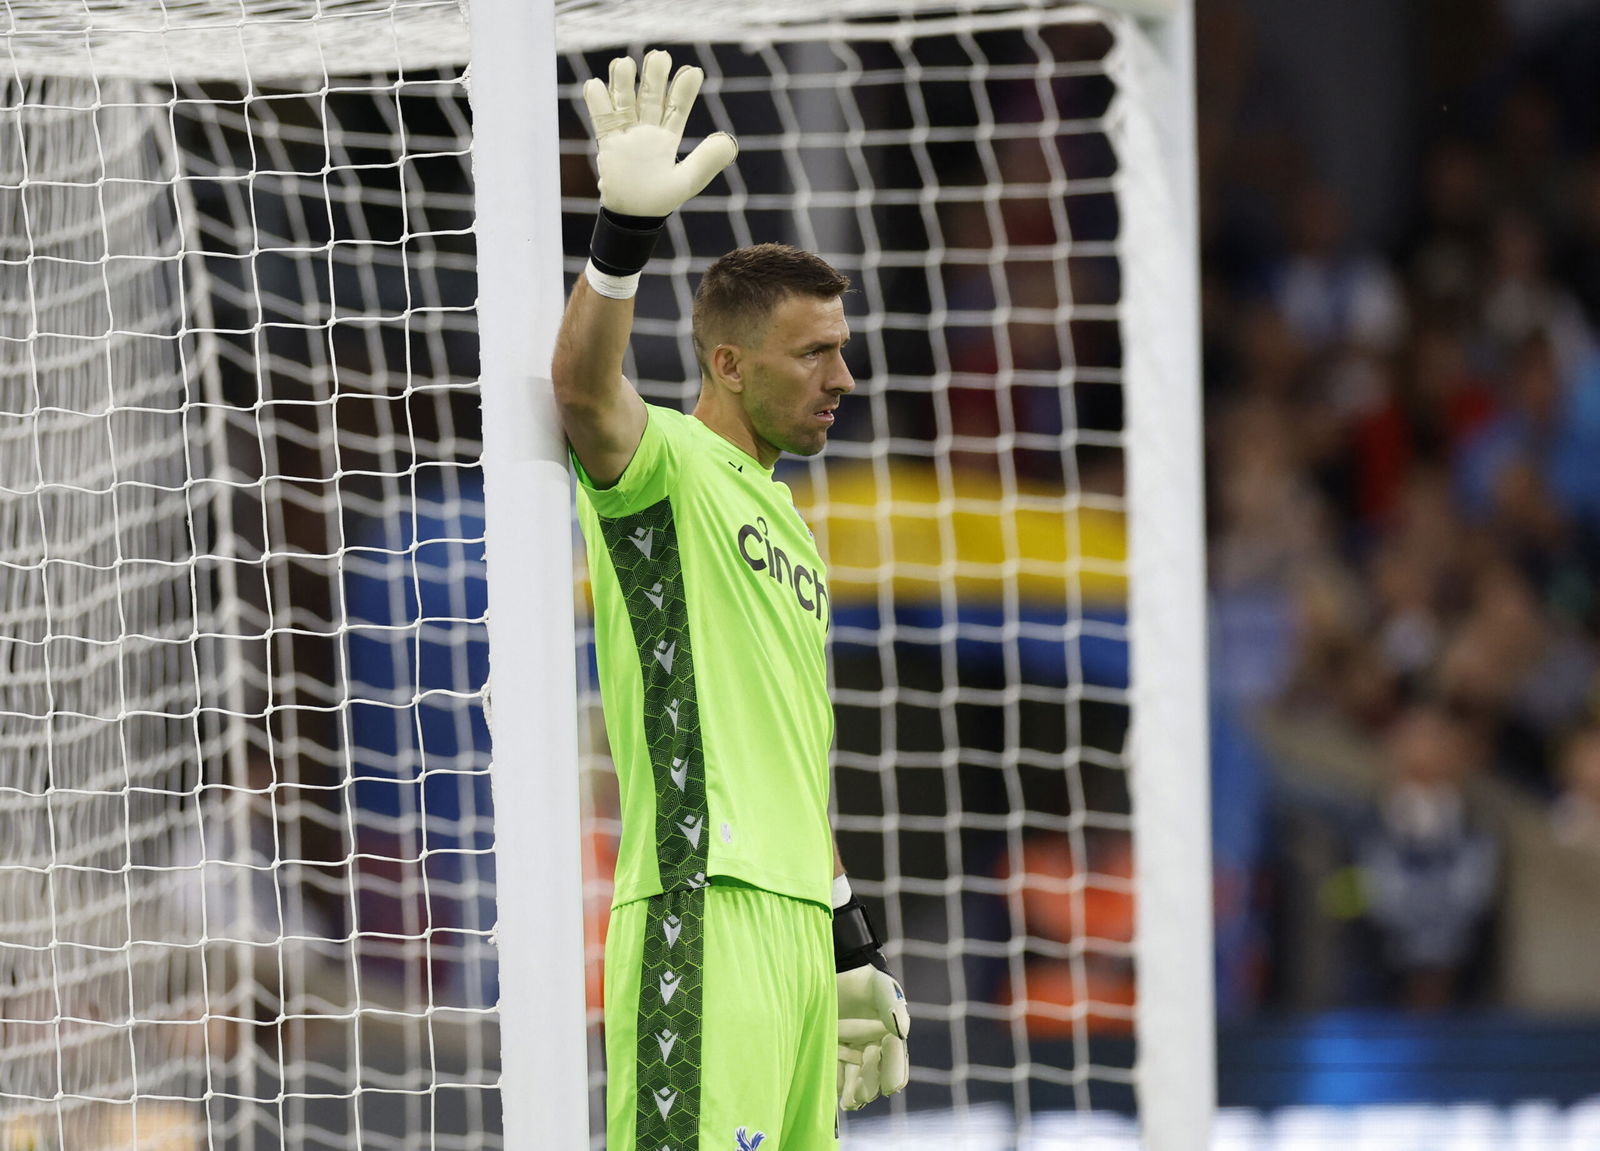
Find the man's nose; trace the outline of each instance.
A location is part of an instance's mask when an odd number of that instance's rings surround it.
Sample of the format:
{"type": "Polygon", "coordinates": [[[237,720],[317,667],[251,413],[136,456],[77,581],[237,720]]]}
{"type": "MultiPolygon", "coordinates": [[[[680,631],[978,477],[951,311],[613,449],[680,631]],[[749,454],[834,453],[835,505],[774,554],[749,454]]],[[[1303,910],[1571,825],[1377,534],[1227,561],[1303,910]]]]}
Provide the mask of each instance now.
{"type": "Polygon", "coordinates": [[[855,380],[849,367],[841,354],[838,359],[836,372],[833,380],[830,384],[830,390],[843,394],[847,394],[855,389],[855,380]]]}

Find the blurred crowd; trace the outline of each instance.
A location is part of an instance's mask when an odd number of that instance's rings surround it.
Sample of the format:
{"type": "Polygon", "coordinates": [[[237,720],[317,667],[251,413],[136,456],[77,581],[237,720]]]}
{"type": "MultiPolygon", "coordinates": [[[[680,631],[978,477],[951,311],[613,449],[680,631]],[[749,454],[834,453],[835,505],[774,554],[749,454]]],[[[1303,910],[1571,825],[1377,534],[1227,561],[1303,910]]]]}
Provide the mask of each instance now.
{"type": "Polygon", "coordinates": [[[1394,130],[1415,133],[1408,212],[1389,236],[1354,229],[1351,194],[1323,176],[1253,34],[1247,5],[1217,0],[1200,4],[1200,120],[1221,1008],[1387,1006],[1418,1010],[1476,1006],[1600,1012],[1600,974],[1591,970],[1600,892],[1600,132],[1600,14],[1585,6],[1471,3],[1417,23],[1423,37],[1451,18],[1481,21],[1474,34],[1430,41],[1429,67],[1418,66],[1416,108],[1397,111],[1394,130]]]}

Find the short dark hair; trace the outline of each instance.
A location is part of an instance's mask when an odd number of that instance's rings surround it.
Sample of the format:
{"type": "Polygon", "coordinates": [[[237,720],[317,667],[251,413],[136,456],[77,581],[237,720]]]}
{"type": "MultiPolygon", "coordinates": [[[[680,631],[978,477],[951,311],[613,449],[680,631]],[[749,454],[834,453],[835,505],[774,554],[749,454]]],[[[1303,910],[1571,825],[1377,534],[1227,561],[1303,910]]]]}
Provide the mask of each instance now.
{"type": "Polygon", "coordinates": [[[752,339],[761,331],[775,309],[787,296],[796,295],[825,300],[841,297],[852,288],[849,279],[818,256],[793,246],[775,243],[764,243],[736,249],[719,258],[706,270],[697,289],[692,310],[692,330],[695,353],[703,374],[707,373],[707,355],[731,334],[741,340],[752,339]]]}

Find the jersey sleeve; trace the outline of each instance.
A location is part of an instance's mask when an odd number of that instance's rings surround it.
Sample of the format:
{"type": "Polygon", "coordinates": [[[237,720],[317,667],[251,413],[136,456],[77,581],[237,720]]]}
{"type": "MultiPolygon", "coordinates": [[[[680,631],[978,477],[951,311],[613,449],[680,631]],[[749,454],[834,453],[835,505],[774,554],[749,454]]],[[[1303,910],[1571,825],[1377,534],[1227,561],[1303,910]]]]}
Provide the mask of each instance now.
{"type": "Polygon", "coordinates": [[[568,451],[577,476],[597,514],[606,519],[619,518],[653,505],[667,496],[676,481],[683,455],[681,430],[676,424],[685,417],[670,410],[647,404],[647,422],[638,448],[617,481],[608,487],[596,487],[574,452],[568,451]]]}

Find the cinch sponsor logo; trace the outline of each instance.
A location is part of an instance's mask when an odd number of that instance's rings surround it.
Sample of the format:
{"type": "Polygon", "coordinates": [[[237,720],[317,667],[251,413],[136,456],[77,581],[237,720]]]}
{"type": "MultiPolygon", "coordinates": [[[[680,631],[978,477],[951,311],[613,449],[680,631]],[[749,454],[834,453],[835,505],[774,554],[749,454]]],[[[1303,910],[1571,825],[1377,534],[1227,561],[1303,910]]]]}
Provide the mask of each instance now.
{"type": "Polygon", "coordinates": [[[821,621],[827,618],[828,596],[825,584],[818,574],[804,565],[793,561],[785,551],[771,541],[769,527],[764,517],[757,517],[755,525],[748,524],[741,526],[737,534],[737,545],[741,556],[751,569],[789,587],[793,592],[800,606],[821,621]]]}

